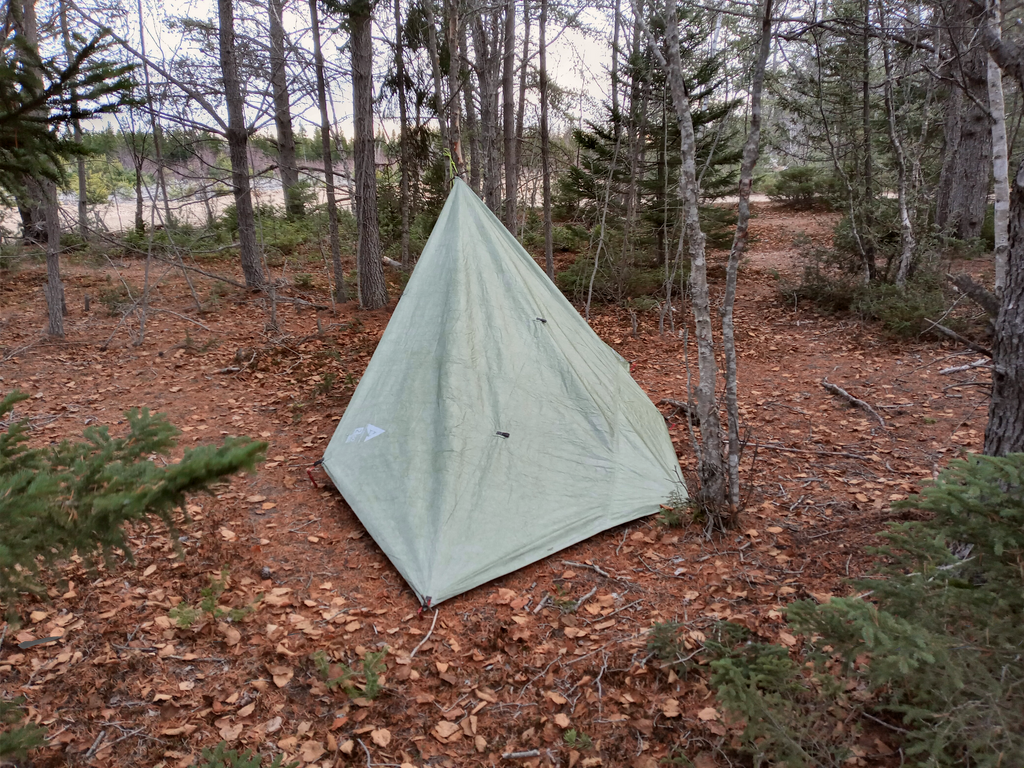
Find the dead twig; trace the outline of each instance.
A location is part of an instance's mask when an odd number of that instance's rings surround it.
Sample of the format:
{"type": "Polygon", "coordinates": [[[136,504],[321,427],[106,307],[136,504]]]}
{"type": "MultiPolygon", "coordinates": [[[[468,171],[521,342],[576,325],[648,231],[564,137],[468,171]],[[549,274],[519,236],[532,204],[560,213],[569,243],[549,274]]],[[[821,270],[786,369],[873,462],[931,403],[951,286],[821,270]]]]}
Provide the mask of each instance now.
{"type": "Polygon", "coordinates": [[[598,566],[589,564],[563,560],[562,563],[565,565],[593,570],[606,578],[615,578],[598,566]]]}
{"type": "Polygon", "coordinates": [[[88,761],[95,755],[106,736],[107,731],[103,728],[85,755],[85,760],[88,761]]]}
{"type": "Polygon", "coordinates": [[[885,420],[870,404],[865,401],[855,397],[842,388],[829,382],[827,378],[822,381],[822,385],[827,391],[844,399],[851,404],[866,411],[876,418],[884,428],[886,425],[885,420]]]}
{"type": "Polygon", "coordinates": [[[945,375],[954,373],[963,372],[977,368],[992,368],[989,360],[978,360],[972,363],[964,365],[950,367],[943,369],[938,372],[941,375],[945,375]]]}
{"type": "Polygon", "coordinates": [[[985,355],[990,358],[993,356],[991,350],[967,339],[954,331],[938,323],[927,318],[924,318],[934,329],[954,340],[959,342],[972,350],[985,355]]]}
{"type": "Polygon", "coordinates": [[[534,757],[539,757],[540,753],[539,749],[534,749],[532,750],[506,753],[502,754],[502,759],[522,759],[534,757]]]}
{"type": "Polygon", "coordinates": [[[417,645],[410,654],[410,659],[414,657],[419,649],[424,645],[431,636],[437,621],[439,611],[435,608],[434,617],[430,629],[421,641],[417,645]]]}
{"type": "Polygon", "coordinates": [[[755,443],[749,443],[755,447],[786,452],[842,458],[850,458],[865,461],[870,461],[869,457],[863,455],[845,452],[836,452],[821,450],[798,449],[775,445],[755,443]]]}

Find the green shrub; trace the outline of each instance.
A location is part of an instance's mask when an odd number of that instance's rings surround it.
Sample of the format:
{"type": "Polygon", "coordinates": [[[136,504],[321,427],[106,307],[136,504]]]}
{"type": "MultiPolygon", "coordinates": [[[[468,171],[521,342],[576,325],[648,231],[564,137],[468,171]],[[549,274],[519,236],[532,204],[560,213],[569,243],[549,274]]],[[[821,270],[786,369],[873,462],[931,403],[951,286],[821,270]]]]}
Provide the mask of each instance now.
{"type": "MultiPolygon", "coordinates": [[[[193,768],[261,768],[263,762],[262,756],[252,751],[239,752],[228,748],[227,743],[222,741],[212,749],[204,748],[201,752],[200,762],[193,764],[193,768]]],[[[300,765],[299,761],[283,764],[283,754],[278,754],[273,759],[268,768],[296,768],[300,765]]]]}
{"type": "Polygon", "coordinates": [[[240,621],[254,611],[254,605],[261,600],[262,596],[258,597],[253,603],[242,608],[234,608],[226,609],[220,606],[220,598],[228,586],[228,569],[223,567],[218,577],[210,576],[210,584],[199,592],[201,599],[197,608],[183,601],[171,609],[168,613],[168,617],[172,619],[178,627],[187,628],[191,626],[205,614],[215,621],[225,618],[232,622],[240,621]]]}
{"type": "MultiPolygon", "coordinates": [[[[27,449],[28,419],[16,421],[0,434],[0,600],[8,602],[22,591],[42,592],[36,578],[41,568],[76,552],[89,564],[116,551],[132,556],[122,526],[129,521],[143,521],[154,514],[173,529],[173,513],[184,506],[186,495],[207,489],[212,482],[243,469],[252,470],[267,444],[229,438],[220,446],[207,445],[186,451],[180,463],[159,466],[151,457],[168,455],[175,445],[176,429],[162,416],[134,409],[126,412],[127,430],[122,437],[112,437],[105,426],[87,426],[81,442],[62,441],[59,445],[36,449],[27,449]]],[[[0,401],[0,420],[12,411],[16,403],[29,397],[17,391],[0,401]]]]}
{"type": "Polygon", "coordinates": [[[343,663],[331,664],[323,650],[318,650],[313,654],[312,659],[320,676],[331,691],[339,687],[351,698],[361,697],[370,700],[377,698],[384,689],[380,679],[386,667],[384,660],[389,650],[386,645],[379,651],[366,653],[360,664],[360,672],[343,663]],[[360,674],[364,679],[363,685],[355,682],[360,674]]]}
{"type": "Polygon", "coordinates": [[[816,204],[825,203],[834,190],[834,183],[818,168],[811,166],[795,166],[778,172],[773,179],[765,182],[764,188],[770,199],[800,209],[810,208],[816,204]]]}
{"type": "Polygon", "coordinates": [[[718,658],[712,662],[712,681],[725,708],[745,721],[741,745],[757,764],[837,765],[853,746],[862,716],[898,721],[890,735],[901,730],[903,755],[911,765],[939,768],[962,766],[986,768],[1024,764],[1024,640],[1020,632],[1024,612],[1024,453],[1003,457],[974,456],[953,463],[919,496],[896,505],[926,513],[927,520],[891,524],[886,531],[879,576],[854,583],[864,597],[833,599],[827,603],[797,602],[787,610],[792,627],[809,638],[803,659],[797,662],[783,646],[720,644],[718,658]]]}
{"type": "Polygon", "coordinates": [[[18,697],[9,701],[0,700],[0,764],[7,764],[7,758],[16,758],[24,760],[30,750],[42,746],[44,742],[45,729],[31,722],[25,723],[25,712],[21,706],[25,701],[24,697],[18,697]]]}

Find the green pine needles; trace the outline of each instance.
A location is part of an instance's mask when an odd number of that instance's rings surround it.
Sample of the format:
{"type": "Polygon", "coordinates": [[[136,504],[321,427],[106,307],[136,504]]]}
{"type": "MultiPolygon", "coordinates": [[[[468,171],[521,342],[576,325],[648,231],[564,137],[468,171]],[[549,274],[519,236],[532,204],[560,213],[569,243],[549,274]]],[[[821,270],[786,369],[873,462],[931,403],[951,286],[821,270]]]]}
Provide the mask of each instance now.
{"type": "Polygon", "coordinates": [[[823,606],[809,601],[794,603],[787,612],[792,627],[809,638],[803,658],[795,660],[780,646],[727,643],[719,646],[711,679],[725,708],[746,720],[742,743],[756,764],[839,765],[864,746],[857,733],[883,719],[891,725],[885,739],[900,744],[908,766],[989,768],[1024,764],[1024,511],[1024,453],[1002,457],[976,456],[951,463],[937,480],[916,497],[895,506],[928,512],[931,519],[889,525],[878,577],[854,582],[864,597],[833,599],[823,606]]]}
{"type": "MultiPolygon", "coordinates": [[[[106,426],[87,426],[81,442],[62,441],[58,446],[34,449],[28,447],[29,420],[14,420],[5,432],[0,433],[0,599],[9,604],[19,591],[40,592],[38,577],[42,569],[77,552],[90,566],[99,557],[107,559],[116,551],[132,557],[122,526],[128,521],[144,521],[152,514],[173,529],[172,512],[184,506],[186,495],[208,489],[213,482],[244,469],[253,471],[267,444],[229,437],[221,446],[208,445],[185,451],[182,461],[161,467],[152,459],[169,454],[178,432],[162,415],[134,409],[125,413],[128,427],[126,435],[112,438],[106,426]]],[[[15,392],[0,400],[0,420],[4,420],[27,395],[15,392]]]]}

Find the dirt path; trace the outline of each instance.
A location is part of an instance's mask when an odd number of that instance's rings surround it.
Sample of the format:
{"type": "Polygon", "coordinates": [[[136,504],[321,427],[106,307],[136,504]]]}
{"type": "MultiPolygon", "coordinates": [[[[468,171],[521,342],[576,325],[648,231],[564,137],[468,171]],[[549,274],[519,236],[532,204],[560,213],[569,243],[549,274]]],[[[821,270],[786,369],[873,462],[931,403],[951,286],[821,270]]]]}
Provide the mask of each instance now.
{"type": "MultiPolygon", "coordinates": [[[[0,656],[0,688],[24,696],[52,737],[35,764],[187,766],[204,747],[225,739],[234,746],[286,752],[310,765],[498,766],[504,753],[539,750],[516,765],[653,766],[677,747],[706,764],[728,730],[719,720],[697,717],[714,703],[700,674],[679,678],[645,649],[654,622],[682,621],[692,648],[719,618],[740,622],[765,639],[792,643],[779,610],[790,600],[846,593],[844,579],[869,567],[864,548],[891,514],[889,506],[963,450],[979,450],[986,413],[982,374],[939,375],[942,368],[974,359],[941,342],[891,343],[869,329],[786,304],[777,296],[772,270],[792,270],[795,237],[826,238],[832,224],[823,217],[794,217],[763,206],[753,224],[754,248],[743,270],[737,308],[742,415],[750,442],[743,461],[748,501],[740,531],[708,541],[697,525],[671,530],[650,519],[614,529],[444,604],[437,615],[419,615],[411,592],[332,487],[313,488],[306,470],[321,454],[385,326],[389,312],[321,312],[321,335],[314,311],[294,305],[278,305],[279,331],[267,330],[267,303],[195,278],[201,297],[219,294],[215,311],[195,316],[184,281],[171,277],[153,292],[154,312],[143,344],[135,347],[123,326],[105,351],[100,347],[119,323],[96,298],[120,279],[112,268],[74,267],[67,274],[68,340],[60,345],[42,340],[41,268],[28,269],[0,282],[0,390],[22,389],[33,395],[17,412],[31,418],[38,444],[78,434],[89,423],[117,424],[122,410],[140,405],[165,412],[182,430],[182,447],[236,434],[268,441],[267,459],[256,476],[238,477],[211,496],[191,500],[179,560],[163,531],[140,528],[134,532],[135,563],[89,574],[72,562],[52,585],[50,603],[23,603],[23,626],[9,625],[0,656]],[[359,658],[388,645],[381,695],[373,700],[326,689],[310,658],[317,649],[359,670],[359,658]],[[202,616],[189,628],[178,628],[167,614],[178,603],[199,604],[201,590],[225,567],[230,576],[221,603],[241,608],[264,596],[247,618],[231,625],[202,616]],[[886,424],[837,400],[820,386],[825,377],[875,406],[886,424]],[[22,650],[17,643],[60,635],[57,641],[22,650]],[[597,590],[573,613],[556,608],[597,590]],[[569,728],[593,742],[566,743],[569,728]],[[223,372],[253,357],[253,365],[239,372],[223,372]],[[85,292],[93,296],[91,312],[83,312],[85,292]]],[[[596,314],[595,330],[634,365],[634,375],[654,400],[686,398],[683,341],[657,335],[657,316],[642,316],[634,338],[628,313],[608,308],[596,314]]],[[[687,427],[676,419],[670,427],[684,467],[693,465],[687,427]]],[[[141,285],[141,264],[129,263],[119,275],[141,285]]],[[[324,302],[313,289],[295,296],[324,302]]]]}

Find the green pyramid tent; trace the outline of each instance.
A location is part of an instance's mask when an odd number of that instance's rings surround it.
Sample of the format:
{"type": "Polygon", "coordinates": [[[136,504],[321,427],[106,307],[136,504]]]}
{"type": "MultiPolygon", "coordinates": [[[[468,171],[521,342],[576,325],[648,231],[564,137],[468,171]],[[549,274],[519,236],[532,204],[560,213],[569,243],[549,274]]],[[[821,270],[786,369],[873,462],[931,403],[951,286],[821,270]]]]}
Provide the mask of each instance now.
{"type": "Polygon", "coordinates": [[[632,379],[625,360],[603,343],[522,247],[465,183],[457,179],[412,276],[323,458],[323,466],[340,492],[424,605],[434,605],[612,527],[656,512],[674,491],[685,494],[677,460],[661,414],[632,379]]]}

